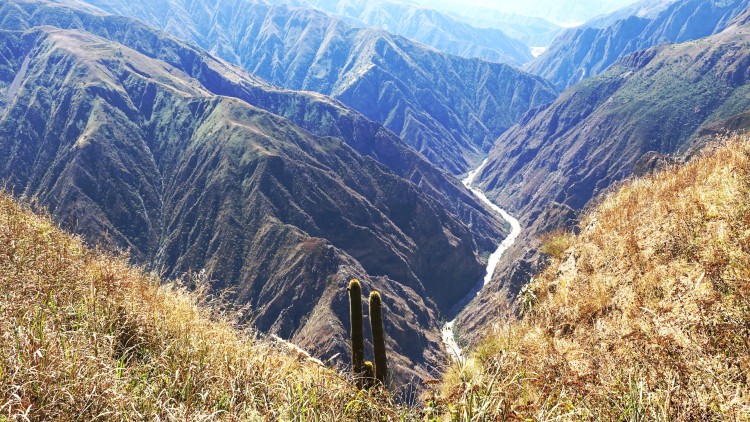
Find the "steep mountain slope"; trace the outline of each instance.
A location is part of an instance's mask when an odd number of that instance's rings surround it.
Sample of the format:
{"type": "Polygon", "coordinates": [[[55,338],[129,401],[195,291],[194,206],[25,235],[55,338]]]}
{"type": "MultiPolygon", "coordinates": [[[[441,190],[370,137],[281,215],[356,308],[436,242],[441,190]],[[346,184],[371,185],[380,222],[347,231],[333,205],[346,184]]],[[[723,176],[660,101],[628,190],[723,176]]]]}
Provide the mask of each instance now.
{"type": "MultiPolygon", "coordinates": [[[[527,279],[537,259],[534,250],[540,235],[560,227],[569,227],[577,221],[577,214],[595,197],[636,172],[646,172],[675,156],[679,157],[694,150],[714,124],[736,120],[750,109],[750,33],[745,18],[747,11],[722,33],[700,40],[677,45],[666,45],[627,56],[603,74],[570,88],[553,103],[528,114],[521,123],[504,134],[493,147],[489,163],[479,176],[479,182],[499,204],[518,217],[526,228],[521,242],[505,263],[507,271],[498,275],[516,289],[527,279]]],[[[477,302],[469,313],[474,317],[482,316],[492,301],[488,298],[477,302]]]]}
{"type": "Polygon", "coordinates": [[[352,18],[355,25],[379,28],[394,34],[403,36],[435,48],[446,53],[468,58],[477,58],[519,66],[532,60],[529,47],[517,40],[511,38],[500,30],[488,28],[477,28],[436,10],[405,3],[392,1],[340,0],[301,0],[295,4],[314,7],[329,13],[352,18]]]}
{"type": "Polygon", "coordinates": [[[513,419],[534,420],[748,420],[750,416],[750,308],[747,301],[750,288],[750,137],[744,135],[689,163],[624,185],[591,210],[581,222],[579,235],[565,234],[550,239],[547,250],[552,257],[549,267],[535,278],[518,300],[525,314],[519,319],[500,322],[480,346],[473,360],[449,373],[443,388],[454,413],[473,412],[475,420],[513,419]]]}
{"type": "Polygon", "coordinates": [[[472,214],[478,204],[456,179],[443,174],[391,132],[327,97],[310,93],[295,92],[276,88],[250,74],[241,72],[217,60],[206,53],[186,45],[137,21],[130,19],[105,15],[91,6],[79,7],[77,0],[75,8],[57,7],[51,2],[28,0],[13,0],[3,4],[0,10],[3,23],[7,29],[28,29],[34,26],[47,25],[71,29],[80,29],[128,46],[145,55],[165,62],[182,70],[215,94],[239,98],[258,107],[288,119],[308,131],[320,136],[334,136],[342,139],[361,154],[372,157],[400,176],[412,181],[428,194],[451,208],[453,212],[480,224],[480,232],[495,224],[485,225],[486,219],[472,214]],[[452,197],[461,197],[459,202],[453,201],[452,197]]]}
{"type": "Polygon", "coordinates": [[[569,89],[554,103],[528,114],[521,123],[500,138],[493,149],[490,163],[479,177],[481,182],[495,193],[498,200],[516,210],[540,209],[539,204],[551,200],[575,209],[581,209],[591,197],[616,181],[627,177],[645,153],[652,151],[662,154],[672,154],[689,149],[692,138],[707,124],[732,117],[750,109],[748,66],[750,59],[750,31],[746,25],[734,24],[722,33],[698,41],[657,47],[627,56],[603,74],[569,89]]]}
{"type": "Polygon", "coordinates": [[[612,15],[595,19],[582,27],[568,30],[559,36],[545,53],[524,68],[530,72],[541,76],[551,81],[560,89],[564,89],[585,79],[601,73],[620,58],[630,53],[668,42],[680,43],[705,37],[722,31],[734,17],[745,9],[750,3],[746,0],[688,0],[680,1],[669,0],[662,2],[644,1],[612,15]]]}
{"type": "Polygon", "coordinates": [[[373,120],[384,124],[440,168],[455,174],[462,174],[474,164],[501,133],[518,121],[527,110],[550,101],[556,97],[555,89],[541,79],[521,72],[509,66],[447,55],[400,37],[372,29],[355,29],[341,21],[319,12],[306,9],[263,4],[248,0],[150,1],[92,0],[91,3],[107,11],[141,19],[202,47],[270,82],[290,89],[314,91],[333,96],[373,120]]]}
{"type": "Polygon", "coordinates": [[[436,318],[469,290],[483,270],[477,256],[495,243],[500,223],[455,182],[434,169],[388,131],[323,96],[275,90],[244,73],[131,20],[90,14],[41,2],[7,2],[0,9],[0,22],[22,30],[0,32],[0,106],[0,176],[16,194],[36,197],[60,222],[94,242],[130,250],[134,259],[170,276],[206,267],[216,288],[232,288],[234,302],[251,305],[248,320],[260,329],[290,338],[326,358],[346,351],[347,308],[343,285],[351,275],[363,278],[367,286],[381,290],[389,302],[388,325],[398,381],[412,375],[423,376],[441,357],[436,318]],[[335,137],[317,136],[263,109],[270,109],[335,137]],[[87,27],[111,39],[81,31],[31,26],[55,22],[63,26],[87,27]],[[472,221],[471,229],[460,220],[472,221]]]}
{"type": "Polygon", "coordinates": [[[79,240],[61,232],[57,226],[13,202],[7,194],[0,193],[0,332],[0,418],[11,420],[92,420],[105,418],[111,420],[249,420],[305,418],[331,420],[352,420],[409,417],[410,410],[395,404],[384,392],[360,392],[340,374],[279,343],[257,338],[255,332],[239,330],[229,314],[219,312],[222,303],[205,295],[205,281],[200,274],[182,281],[185,285],[198,283],[198,290],[188,294],[182,284],[163,286],[158,278],[130,267],[121,259],[88,251],[79,240]],[[356,399],[358,406],[348,405],[356,399]]]}

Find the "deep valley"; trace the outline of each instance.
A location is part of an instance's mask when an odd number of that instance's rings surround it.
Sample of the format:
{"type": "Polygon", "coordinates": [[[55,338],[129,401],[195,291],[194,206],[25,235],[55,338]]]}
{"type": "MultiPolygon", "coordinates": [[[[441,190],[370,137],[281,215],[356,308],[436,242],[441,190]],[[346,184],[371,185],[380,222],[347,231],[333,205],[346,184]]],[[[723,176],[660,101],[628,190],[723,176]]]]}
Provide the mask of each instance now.
{"type": "Polygon", "coordinates": [[[0,2],[0,371],[0,420],[447,420],[750,420],[750,306],[750,164],[750,0],[609,0],[601,2],[355,0],[6,0],[0,2]]]}

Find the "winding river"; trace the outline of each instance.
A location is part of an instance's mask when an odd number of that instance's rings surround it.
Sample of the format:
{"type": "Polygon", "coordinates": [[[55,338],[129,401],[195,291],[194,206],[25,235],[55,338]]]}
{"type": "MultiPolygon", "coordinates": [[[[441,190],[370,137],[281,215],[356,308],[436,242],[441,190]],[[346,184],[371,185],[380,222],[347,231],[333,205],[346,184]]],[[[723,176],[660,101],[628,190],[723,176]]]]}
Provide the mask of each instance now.
{"type": "Polygon", "coordinates": [[[454,317],[444,325],[442,331],[442,340],[453,361],[458,362],[463,361],[463,352],[460,346],[457,344],[454,329],[458,315],[472,300],[478,296],[481,291],[491,280],[500,259],[506,250],[513,245],[521,231],[520,222],[495,204],[491,202],[481,190],[472,186],[476,177],[484,168],[488,164],[487,158],[481,165],[469,173],[467,177],[463,180],[463,184],[483,202],[510,224],[511,228],[511,232],[498,246],[495,252],[489,257],[485,275],[472,289],[464,298],[453,307],[449,314],[454,317]]]}

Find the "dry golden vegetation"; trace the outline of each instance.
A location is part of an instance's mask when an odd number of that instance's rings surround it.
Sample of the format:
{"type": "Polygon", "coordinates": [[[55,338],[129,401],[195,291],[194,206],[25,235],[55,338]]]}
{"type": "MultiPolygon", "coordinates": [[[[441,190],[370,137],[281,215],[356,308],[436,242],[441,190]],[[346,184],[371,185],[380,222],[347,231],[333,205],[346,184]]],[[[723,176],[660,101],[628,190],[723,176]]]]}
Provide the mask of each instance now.
{"type": "Polygon", "coordinates": [[[523,317],[497,325],[471,359],[447,373],[441,392],[431,401],[436,414],[451,412],[455,418],[481,420],[530,418],[540,420],[750,420],[750,186],[750,136],[725,140],[722,145],[685,165],[632,182],[611,195],[582,220],[580,236],[556,234],[549,239],[550,264],[519,296],[523,317]]]}
{"type": "Polygon", "coordinates": [[[407,410],[394,405],[385,392],[359,392],[342,376],[278,345],[255,338],[252,333],[241,331],[211,303],[198,276],[187,281],[198,284],[198,290],[160,283],[158,278],[128,266],[124,259],[90,252],[79,240],[61,232],[45,217],[38,217],[0,192],[0,368],[0,421],[7,420],[350,420],[405,419],[407,410]]]}

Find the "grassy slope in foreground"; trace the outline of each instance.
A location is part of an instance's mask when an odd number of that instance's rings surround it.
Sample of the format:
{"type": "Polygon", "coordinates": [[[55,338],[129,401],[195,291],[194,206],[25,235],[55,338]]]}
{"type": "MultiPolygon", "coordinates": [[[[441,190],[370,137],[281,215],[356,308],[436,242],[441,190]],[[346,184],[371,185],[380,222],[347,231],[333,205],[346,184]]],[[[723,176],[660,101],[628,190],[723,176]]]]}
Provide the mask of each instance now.
{"type": "Polygon", "coordinates": [[[536,419],[659,420],[748,420],[750,416],[750,242],[750,137],[735,140],[685,165],[630,183],[610,195],[581,221],[581,235],[556,234],[547,239],[546,251],[551,257],[550,264],[521,294],[518,301],[525,312],[523,318],[496,326],[469,362],[447,374],[442,393],[466,415],[473,411],[479,420],[491,414],[524,416],[536,419]]]}
{"type": "Polygon", "coordinates": [[[327,420],[355,420],[365,418],[398,418],[403,411],[391,405],[389,399],[359,392],[337,373],[237,329],[223,316],[210,312],[206,296],[173,286],[160,284],[158,279],[126,265],[125,260],[92,253],[77,239],[63,233],[46,218],[39,217],[14,202],[8,195],[0,193],[0,384],[0,420],[137,420],[201,420],[205,419],[256,420],[289,420],[299,418],[327,420]]]}

